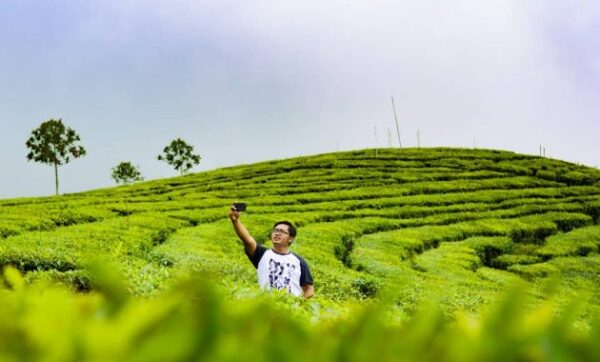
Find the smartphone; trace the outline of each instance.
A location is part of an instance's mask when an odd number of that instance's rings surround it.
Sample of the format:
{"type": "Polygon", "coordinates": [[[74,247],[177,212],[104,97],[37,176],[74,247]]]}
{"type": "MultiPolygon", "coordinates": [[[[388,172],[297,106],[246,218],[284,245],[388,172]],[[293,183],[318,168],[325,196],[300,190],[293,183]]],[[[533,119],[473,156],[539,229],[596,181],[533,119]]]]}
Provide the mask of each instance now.
{"type": "Polygon", "coordinates": [[[233,206],[236,211],[241,212],[246,210],[247,206],[247,204],[245,203],[234,203],[233,206]]]}

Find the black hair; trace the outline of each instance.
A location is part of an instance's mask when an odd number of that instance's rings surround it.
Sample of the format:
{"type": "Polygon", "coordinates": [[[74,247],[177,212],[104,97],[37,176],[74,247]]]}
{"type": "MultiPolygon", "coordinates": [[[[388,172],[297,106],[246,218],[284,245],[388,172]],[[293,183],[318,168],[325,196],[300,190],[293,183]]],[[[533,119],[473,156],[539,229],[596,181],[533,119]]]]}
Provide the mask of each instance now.
{"type": "Polygon", "coordinates": [[[293,239],[296,235],[297,233],[297,229],[291,222],[284,220],[282,221],[280,221],[274,224],[273,228],[274,228],[278,225],[283,224],[283,225],[287,225],[289,230],[289,234],[293,239]]]}

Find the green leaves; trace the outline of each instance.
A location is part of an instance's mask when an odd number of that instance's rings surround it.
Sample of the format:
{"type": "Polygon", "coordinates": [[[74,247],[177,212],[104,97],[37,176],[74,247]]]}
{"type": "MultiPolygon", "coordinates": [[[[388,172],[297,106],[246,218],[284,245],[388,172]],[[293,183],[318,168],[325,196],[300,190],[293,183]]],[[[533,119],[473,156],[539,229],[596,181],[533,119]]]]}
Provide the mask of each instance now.
{"type": "Polygon", "coordinates": [[[61,119],[56,120],[52,119],[44,122],[36,129],[32,131],[31,137],[27,140],[26,145],[30,150],[27,156],[27,160],[54,165],[61,165],[70,161],[71,157],[76,158],[86,155],[86,150],[75,142],[80,141],[80,136],[72,129],[65,126],[61,119]]]}
{"type": "Polygon", "coordinates": [[[61,119],[52,119],[42,123],[38,128],[33,130],[31,136],[26,142],[26,146],[30,151],[27,155],[27,160],[55,166],[55,187],[56,193],[58,196],[58,166],[68,163],[73,159],[86,155],[86,151],[84,147],[76,143],[80,140],[80,136],[72,129],[65,126],[61,119]]]}
{"type": "Polygon", "coordinates": [[[180,172],[181,176],[189,170],[195,165],[199,164],[201,159],[200,154],[193,154],[193,147],[181,139],[177,138],[164,148],[163,153],[158,155],[156,159],[164,161],[175,168],[175,170],[180,172]]]}
{"type": "Polygon", "coordinates": [[[114,179],[117,184],[127,184],[135,182],[142,181],[143,179],[139,170],[139,167],[134,166],[131,162],[121,162],[112,169],[111,177],[114,179]]]}
{"type": "MultiPolygon", "coordinates": [[[[61,356],[65,360],[316,360],[503,360],[505,351],[510,358],[525,360],[562,359],[596,360],[600,293],[599,216],[600,185],[570,186],[540,171],[532,175],[531,166],[547,172],[573,168],[567,163],[503,152],[441,149],[380,150],[377,160],[367,151],[329,154],[252,164],[61,197],[0,201],[0,264],[12,265],[25,275],[21,296],[29,295],[26,305],[14,298],[7,302],[0,293],[0,345],[12,348],[23,340],[38,347],[39,355],[61,356]],[[231,200],[242,199],[253,205],[244,216],[244,223],[261,242],[276,220],[291,219],[300,229],[292,250],[307,259],[315,278],[316,296],[308,301],[292,298],[285,293],[259,293],[255,273],[226,217],[231,200]],[[55,281],[84,293],[64,297],[30,287],[40,281],[55,281]],[[92,255],[111,259],[114,267],[95,270],[83,262],[92,255]],[[578,314],[567,307],[580,290],[589,295],[578,314]],[[503,298],[503,290],[524,282],[523,296],[503,298]],[[218,283],[216,288],[195,280],[180,285],[179,280],[187,275],[218,283]],[[543,291],[551,276],[556,281],[555,294],[550,297],[543,291]],[[62,327],[60,337],[44,331],[57,329],[59,321],[77,321],[62,327]],[[384,299],[387,305],[363,310],[363,305],[374,305],[384,299]],[[498,312],[484,313],[493,304],[498,312]]],[[[14,288],[8,277],[0,283],[1,292],[13,293],[14,288]]],[[[593,169],[576,170],[597,177],[593,169]]]]}
{"type": "Polygon", "coordinates": [[[254,292],[244,296],[235,296],[198,276],[183,280],[172,290],[154,298],[141,300],[127,295],[123,286],[123,278],[109,265],[98,262],[92,264],[89,269],[97,289],[91,293],[75,294],[61,288],[38,285],[24,285],[17,270],[6,268],[0,278],[0,354],[4,360],[47,361],[289,361],[539,361],[551,360],[572,361],[594,361],[600,359],[600,345],[596,342],[600,332],[600,324],[593,324],[584,330],[578,326],[586,296],[568,302],[557,311],[557,301],[549,301],[533,308],[526,307],[531,298],[525,291],[526,285],[516,284],[477,317],[462,311],[450,316],[443,313],[435,299],[419,301],[419,306],[401,321],[394,320],[392,310],[396,307],[388,302],[370,302],[350,305],[344,313],[324,316],[316,323],[310,319],[321,310],[326,314],[331,305],[319,300],[304,301],[279,292],[269,293],[254,292]]]}

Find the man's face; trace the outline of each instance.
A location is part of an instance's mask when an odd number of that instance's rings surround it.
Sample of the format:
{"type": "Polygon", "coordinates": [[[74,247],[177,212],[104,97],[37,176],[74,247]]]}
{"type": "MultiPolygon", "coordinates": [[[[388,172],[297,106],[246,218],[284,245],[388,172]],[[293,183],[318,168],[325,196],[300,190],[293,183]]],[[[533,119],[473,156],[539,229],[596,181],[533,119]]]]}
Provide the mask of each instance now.
{"type": "Polygon", "coordinates": [[[271,239],[272,243],[280,245],[289,246],[293,240],[289,233],[289,226],[284,224],[277,224],[271,233],[271,239]]]}

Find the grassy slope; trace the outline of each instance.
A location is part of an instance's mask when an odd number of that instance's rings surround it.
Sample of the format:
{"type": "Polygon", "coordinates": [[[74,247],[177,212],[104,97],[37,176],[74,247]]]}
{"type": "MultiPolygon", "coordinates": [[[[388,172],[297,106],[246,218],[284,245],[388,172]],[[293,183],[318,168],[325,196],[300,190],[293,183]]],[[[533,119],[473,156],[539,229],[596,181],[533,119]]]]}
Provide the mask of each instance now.
{"type": "Polygon", "coordinates": [[[132,293],[146,296],[169,286],[179,273],[205,273],[233,290],[234,295],[255,287],[255,274],[227,220],[228,206],[235,200],[248,202],[249,209],[242,219],[256,239],[266,243],[273,222],[286,218],[301,226],[293,250],[307,259],[315,276],[317,293],[322,301],[341,304],[379,294],[393,297],[401,313],[412,310],[421,298],[436,297],[446,311],[463,310],[474,311],[496,299],[500,291],[515,280],[526,280],[533,295],[542,296],[551,280],[559,298],[567,298],[583,290],[589,294],[588,312],[600,310],[600,225],[600,171],[563,162],[499,151],[451,149],[379,149],[376,158],[373,150],[328,154],[239,166],[134,185],[56,197],[0,200],[0,265],[11,264],[27,273],[27,279],[53,278],[83,289],[88,288],[85,260],[101,254],[117,261],[128,278],[132,293]]]}

